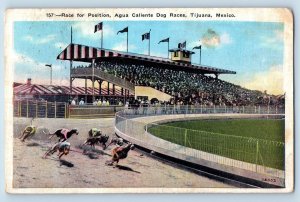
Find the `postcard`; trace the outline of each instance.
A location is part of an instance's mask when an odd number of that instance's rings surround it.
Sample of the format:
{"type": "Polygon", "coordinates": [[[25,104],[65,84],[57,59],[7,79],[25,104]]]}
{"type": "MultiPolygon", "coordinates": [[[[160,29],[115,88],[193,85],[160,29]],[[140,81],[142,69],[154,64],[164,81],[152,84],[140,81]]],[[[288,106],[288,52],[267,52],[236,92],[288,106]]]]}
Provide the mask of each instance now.
{"type": "Polygon", "coordinates": [[[292,192],[294,188],[294,160],[293,45],[293,15],[291,10],[284,8],[119,8],[62,9],[7,9],[5,17],[5,159],[6,192],[11,193],[166,193],[283,193],[292,192]]]}

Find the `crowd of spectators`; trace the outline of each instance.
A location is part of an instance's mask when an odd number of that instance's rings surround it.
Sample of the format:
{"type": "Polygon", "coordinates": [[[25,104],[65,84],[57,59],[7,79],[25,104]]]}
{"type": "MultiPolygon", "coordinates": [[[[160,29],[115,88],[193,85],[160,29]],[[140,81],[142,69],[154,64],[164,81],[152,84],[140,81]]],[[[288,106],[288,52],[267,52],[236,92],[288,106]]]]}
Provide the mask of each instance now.
{"type": "MultiPolygon", "coordinates": [[[[191,73],[184,71],[177,71],[148,65],[146,66],[142,64],[126,64],[119,62],[111,62],[104,61],[97,63],[95,67],[105,72],[124,79],[133,83],[138,86],[148,86],[173,96],[173,98],[167,104],[184,104],[205,105],[209,106],[216,105],[222,106],[223,105],[232,106],[255,105],[280,105],[284,104],[284,96],[278,97],[269,95],[265,92],[250,90],[223,80],[202,74],[191,73]]],[[[134,103],[138,101],[130,101],[134,103]]]]}

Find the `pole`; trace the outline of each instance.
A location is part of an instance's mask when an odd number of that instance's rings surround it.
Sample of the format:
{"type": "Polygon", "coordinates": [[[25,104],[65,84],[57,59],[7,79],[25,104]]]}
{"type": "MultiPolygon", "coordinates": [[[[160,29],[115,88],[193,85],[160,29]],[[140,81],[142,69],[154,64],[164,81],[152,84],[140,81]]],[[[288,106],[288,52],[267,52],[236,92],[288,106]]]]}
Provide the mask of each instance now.
{"type": "Polygon", "coordinates": [[[52,66],[50,66],[50,85],[52,85],[52,66]]]}
{"type": "Polygon", "coordinates": [[[259,147],[259,143],[257,139],[256,146],[256,173],[257,171],[258,161],[259,147]]]}
{"type": "Polygon", "coordinates": [[[127,54],[128,52],[128,29],[127,31],[127,54]]]}
{"type": "Polygon", "coordinates": [[[101,50],[103,47],[103,28],[102,26],[101,35],[101,50]]]}
{"type": "Polygon", "coordinates": [[[94,73],[95,59],[93,59],[92,62],[92,100],[94,104],[94,73]]]}
{"type": "MultiPolygon", "coordinates": [[[[68,97],[71,97],[72,93],[72,79],[71,75],[72,65],[72,60],[70,60],[70,82],[69,80],[70,84],[70,96],[68,97]]],[[[71,27],[71,45],[72,43],[72,25],[71,27]]]]}
{"type": "Polygon", "coordinates": [[[200,58],[199,56],[200,59],[199,63],[201,66],[201,45],[200,47],[199,52],[200,58]]]}
{"type": "Polygon", "coordinates": [[[150,43],[151,35],[150,37],[151,28],[149,32],[149,37],[148,50],[148,54],[150,57],[150,43]]]}
{"type": "Polygon", "coordinates": [[[169,58],[169,40],[168,42],[168,46],[167,55],[168,60],[169,58]]]}

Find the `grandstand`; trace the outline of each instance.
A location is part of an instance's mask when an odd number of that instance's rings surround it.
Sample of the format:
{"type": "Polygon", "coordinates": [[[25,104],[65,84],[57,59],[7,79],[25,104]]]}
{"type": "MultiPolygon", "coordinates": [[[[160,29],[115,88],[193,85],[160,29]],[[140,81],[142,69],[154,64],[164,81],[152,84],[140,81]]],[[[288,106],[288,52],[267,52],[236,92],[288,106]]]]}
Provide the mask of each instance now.
{"type": "MultiPolygon", "coordinates": [[[[72,81],[75,79],[85,79],[85,84],[88,80],[92,80],[93,85],[92,90],[94,96],[101,96],[101,84],[106,80],[108,88],[112,84],[114,90],[117,85],[126,99],[130,93],[135,94],[135,86],[143,86],[150,87],[172,97],[167,104],[176,104],[205,105],[209,106],[216,105],[242,106],[251,105],[284,105],[284,97],[276,97],[257,91],[249,90],[225,81],[219,79],[219,75],[224,74],[236,74],[236,72],[228,70],[202,65],[197,65],[190,63],[193,52],[180,49],[170,49],[172,55],[171,59],[132,53],[128,53],[100,48],[91,47],[78,44],[69,44],[57,57],[57,59],[70,61],[85,62],[90,63],[85,66],[81,65],[76,67],[71,66],[70,83],[70,90],[72,94],[72,81]],[[95,82],[98,82],[100,87],[98,91],[94,89],[95,82]]],[[[161,101],[160,97],[156,97],[161,101]]]]}

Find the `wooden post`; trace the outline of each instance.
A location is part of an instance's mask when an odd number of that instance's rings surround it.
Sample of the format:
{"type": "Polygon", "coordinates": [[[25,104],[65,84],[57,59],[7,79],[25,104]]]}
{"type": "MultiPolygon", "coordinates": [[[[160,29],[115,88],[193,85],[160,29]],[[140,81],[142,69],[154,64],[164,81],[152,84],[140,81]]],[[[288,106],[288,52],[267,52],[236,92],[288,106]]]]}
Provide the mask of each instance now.
{"type": "Polygon", "coordinates": [[[185,129],[185,136],[184,145],[186,148],[187,142],[187,129],[185,129]]]}
{"type": "Polygon", "coordinates": [[[36,100],[36,118],[38,118],[38,102],[36,100]]]}
{"type": "Polygon", "coordinates": [[[19,115],[20,118],[21,116],[21,104],[20,99],[18,103],[18,107],[19,111],[18,109],[19,115]]]}
{"type": "Polygon", "coordinates": [[[87,103],[87,78],[85,76],[85,103],[87,103]]]}
{"type": "Polygon", "coordinates": [[[259,148],[259,142],[257,139],[256,148],[256,173],[257,171],[258,162],[259,148]]]}
{"type": "Polygon", "coordinates": [[[45,113],[45,118],[47,118],[47,115],[48,111],[47,113],[48,105],[46,100],[45,104],[46,102],[45,113]]]}
{"type": "Polygon", "coordinates": [[[56,112],[57,114],[57,104],[55,100],[54,105],[55,105],[54,108],[55,106],[54,110],[55,110],[54,112],[55,116],[54,114],[55,118],[57,117],[56,112]]]}
{"type": "Polygon", "coordinates": [[[67,105],[68,104],[64,103],[65,110],[64,117],[67,118],[67,105]]]}
{"type": "Polygon", "coordinates": [[[28,119],[29,115],[28,117],[29,106],[28,99],[27,100],[27,113],[26,114],[28,115],[26,115],[28,119]]]}

